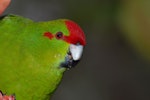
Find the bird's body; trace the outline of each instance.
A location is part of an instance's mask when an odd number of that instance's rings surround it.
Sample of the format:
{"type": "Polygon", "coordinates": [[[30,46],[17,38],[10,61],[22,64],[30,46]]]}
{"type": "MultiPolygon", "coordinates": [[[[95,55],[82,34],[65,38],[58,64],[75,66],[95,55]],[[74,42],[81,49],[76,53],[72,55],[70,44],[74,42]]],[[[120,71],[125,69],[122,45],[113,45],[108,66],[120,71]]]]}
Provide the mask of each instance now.
{"type": "MultiPolygon", "coordinates": [[[[70,40],[64,37],[68,37],[69,37],[70,33],[70,32],[66,26],[67,21],[70,22],[70,21],[64,19],[62,20],[57,20],[46,22],[33,22],[32,20],[28,19],[18,16],[13,15],[9,15],[2,18],[1,17],[0,24],[0,90],[4,93],[11,94],[15,94],[17,100],[49,100],[50,94],[55,90],[61,79],[64,71],[67,69],[63,67],[60,66],[66,63],[66,55],[68,54],[70,45],[72,41],[68,41],[70,40]],[[62,32],[64,36],[62,39],[60,32],[61,34],[62,32]]],[[[83,42],[82,45],[84,45],[85,44],[83,40],[79,38],[78,42],[83,42]]]]}

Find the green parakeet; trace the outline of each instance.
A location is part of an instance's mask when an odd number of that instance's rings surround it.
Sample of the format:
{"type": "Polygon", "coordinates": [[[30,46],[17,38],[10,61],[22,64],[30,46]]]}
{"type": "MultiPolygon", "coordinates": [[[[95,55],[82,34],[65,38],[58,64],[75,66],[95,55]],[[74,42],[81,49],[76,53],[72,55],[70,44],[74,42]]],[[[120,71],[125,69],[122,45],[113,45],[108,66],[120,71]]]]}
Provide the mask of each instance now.
{"type": "MultiPolygon", "coordinates": [[[[65,19],[61,19],[45,22],[35,22],[29,19],[20,16],[14,15],[3,16],[0,20],[0,90],[3,92],[0,92],[0,98],[4,97],[11,98],[8,100],[13,100],[12,95],[14,93],[17,100],[48,100],[55,89],[61,80],[63,74],[66,69],[75,66],[79,61],[82,55],[83,49],[86,43],[85,40],[85,36],[81,28],[74,22],[70,20],[65,19]],[[5,93],[10,96],[4,95],[5,93]]],[[[2,100],[7,100],[6,98],[2,100]]]]}

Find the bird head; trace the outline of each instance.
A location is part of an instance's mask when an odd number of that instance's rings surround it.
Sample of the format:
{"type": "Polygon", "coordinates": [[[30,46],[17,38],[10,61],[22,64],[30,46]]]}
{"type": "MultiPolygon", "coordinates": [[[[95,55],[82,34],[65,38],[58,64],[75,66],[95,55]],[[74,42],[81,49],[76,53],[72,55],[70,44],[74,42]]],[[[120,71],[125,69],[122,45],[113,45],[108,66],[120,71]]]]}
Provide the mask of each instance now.
{"type": "Polygon", "coordinates": [[[83,30],[74,22],[70,20],[64,19],[60,19],[62,20],[58,20],[54,22],[58,23],[53,25],[53,29],[54,29],[53,32],[48,31],[44,33],[44,37],[46,37],[51,40],[54,39],[58,41],[62,41],[66,43],[67,44],[68,44],[67,50],[68,49],[65,56],[65,60],[61,62],[60,66],[63,67],[69,68],[73,67],[80,61],[83,51],[83,49],[86,43],[85,38],[85,36],[83,30]],[[57,25],[59,24],[60,26],[62,25],[65,27],[60,27],[60,30],[57,25]],[[55,29],[56,25],[57,27],[57,29],[55,29]]]}

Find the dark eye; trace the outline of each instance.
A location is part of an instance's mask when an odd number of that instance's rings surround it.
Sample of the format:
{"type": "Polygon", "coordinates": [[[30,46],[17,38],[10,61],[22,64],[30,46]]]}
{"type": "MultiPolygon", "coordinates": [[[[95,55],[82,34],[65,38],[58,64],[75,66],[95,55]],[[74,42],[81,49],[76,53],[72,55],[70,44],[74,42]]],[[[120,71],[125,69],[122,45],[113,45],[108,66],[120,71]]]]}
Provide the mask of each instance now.
{"type": "Polygon", "coordinates": [[[63,37],[63,33],[61,32],[57,32],[55,36],[56,36],[57,39],[62,39],[63,37]]]}

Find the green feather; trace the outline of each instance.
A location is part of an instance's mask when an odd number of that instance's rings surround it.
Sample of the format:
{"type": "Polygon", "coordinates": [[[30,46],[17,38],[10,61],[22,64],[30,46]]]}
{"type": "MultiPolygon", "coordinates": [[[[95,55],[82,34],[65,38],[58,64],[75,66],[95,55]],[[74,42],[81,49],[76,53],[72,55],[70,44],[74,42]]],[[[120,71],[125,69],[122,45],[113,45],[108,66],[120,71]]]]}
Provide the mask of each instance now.
{"type": "Polygon", "coordinates": [[[54,34],[59,31],[62,31],[65,35],[69,35],[69,33],[65,25],[64,20],[57,20],[46,22],[33,22],[32,20],[24,18],[19,16],[13,15],[9,15],[4,17],[0,20],[0,88],[3,92],[4,93],[11,94],[15,93],[16,97],[17,100],[49,100],[49,98],[59,83],[65,70],[65,68],[61,68],[60,69],[59,64],[66,59],[64,59],[68,50],[69,46],[69,44],[61,40],[53,39],[47,39],[49,38],[43,36],[44,32],[50,32],[54,34]]]}

